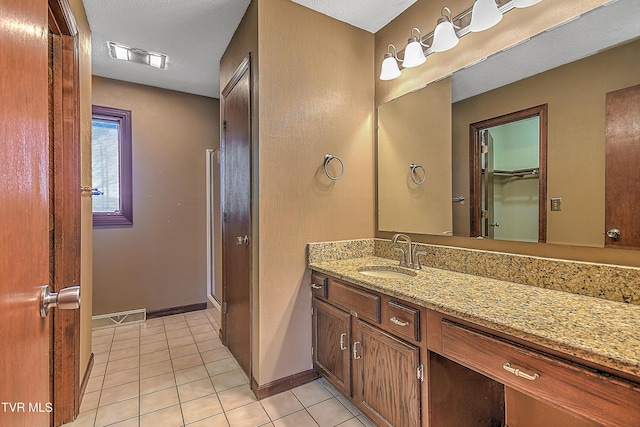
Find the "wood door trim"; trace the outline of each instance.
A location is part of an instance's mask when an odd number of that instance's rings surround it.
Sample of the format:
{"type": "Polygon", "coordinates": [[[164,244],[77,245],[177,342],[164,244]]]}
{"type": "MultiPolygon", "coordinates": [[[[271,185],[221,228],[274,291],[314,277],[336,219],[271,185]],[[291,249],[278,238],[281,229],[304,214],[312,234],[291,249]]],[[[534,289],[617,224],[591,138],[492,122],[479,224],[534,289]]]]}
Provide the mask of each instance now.
{"type": "Polygon", "coordinates": [[[257,382],[252,376],[251,383],[251,388],[255,396],[259,400],[269,397],[294,388],[312,381],[319,377],[318,373],[313,369],[305,371],[279,379],[270,382],[259,386],[257,382]]]}
{"type": "Polygon", "coordinates": [[[547,156],[548,134],[548,103],[536,106],[474,123],[469,125],[469,144],[470,198],[471,202],[470,209],[470,231],[471,237],[480,237],[482,232],[481,221],[481,209],[482,185],[480,175],[476,172],[481,169],[481,160],[478,154],[480,150],[480,140],[477,133],[482,129],[509,123],[530,117],[539,116],[539,201],[538,228],[538,243],[546,243],[547,205],[547,156]]]}
{"type": "MultiPolygon", "coordinates": [[[[53,103],[54,107],[53,174],[53,249],[54,253],[52,290],[57,291],[61,288],[80,284],[80,189],[80,142],[79,119],[80,113],[79,90],[79,62],[78,29],[69,4],[67,0],[49,0],[49,21],[60,46],[53,59],[54,95],[53,103]]],[[[82,390],[80,378],[80,310],[53,310],[51,315],[52,333],[52,353],[51,394],[54,405],[52,420],[54,426],[59,426],[76,418],[79,412],[82,390]]],[[[92,368],[89,362],[87,369],[92,368]]]]}

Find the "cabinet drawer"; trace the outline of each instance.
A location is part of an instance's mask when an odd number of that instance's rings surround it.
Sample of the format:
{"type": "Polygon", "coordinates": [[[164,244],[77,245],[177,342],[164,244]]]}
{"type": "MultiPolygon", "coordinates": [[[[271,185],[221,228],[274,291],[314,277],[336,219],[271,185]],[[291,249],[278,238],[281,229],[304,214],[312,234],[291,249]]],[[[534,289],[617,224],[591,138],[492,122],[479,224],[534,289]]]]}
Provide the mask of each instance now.
{"type": "Polygon", "coordinates": [[[321,297],[326,299],[328,296],[328,287],[327,285],[328,281],[328,277],[319,274],[313,273],[311,276],[311,284],[312,292],[313,296],[321,297]]]}
{"type": "Polygon", "coordinates": [[[418,309],[409,307],[394,301],[388,301],[388,318],[384,319],[387,328],[395,334],[415,341],[420,341],[420,313],[418,309]]]}
{"type": "Polygon", "coordinates": [[[475,331],[443,319],[441,324],[442,334],[442,351],[443,355],[471,369],[481,373],[523,393],[607,426],[634,425],[640,418],[640,385],[603,375],[584,367],[572,364],[488,335],[475,331]]]}
{"type": "Polygon", "coordinates": [[[352,315],[378,323],[380,323],[381,315],[381,300],[380,296],[364,291],[355,288],[337,281],[331,281],[330,299],[333,303],[338,306],[351,313],[352,315]]]}

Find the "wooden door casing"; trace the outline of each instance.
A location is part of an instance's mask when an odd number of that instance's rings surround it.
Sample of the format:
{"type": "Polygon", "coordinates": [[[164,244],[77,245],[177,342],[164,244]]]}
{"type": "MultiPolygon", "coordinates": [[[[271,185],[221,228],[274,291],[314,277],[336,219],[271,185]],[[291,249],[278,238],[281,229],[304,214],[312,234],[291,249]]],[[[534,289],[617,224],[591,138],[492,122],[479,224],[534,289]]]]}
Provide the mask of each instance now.
{"type": "Polygon", "coordinates": [[[314,368],[318,371],[340,391],[346,396],[351,397],[351,365],[350,361],[351,315],[335,307],[314,298],[313,303],[313,360],[314,368]]]}
{"type": "Polygon", "coordinates": [[[637,216],[640,211],[640,176],[638,172],[640,163],[640,84],[632,87],[606,93],[606,132],[605,155],[605,230],[619,229],[622,235],[617,239],[613,239],[604,234],[605,248],[640,249],[640,223],[637,216]]]}
{"type": "Polygon", "coordinates": [[[352,326],[353,374],[353,398],[360,410],[378,425],[387,426],[417,427],[421,425],[421,384],[417,374],[420,361],[420,348],[398,339],[354,317],[352,326]]]}
{"type": "Polygon", "coordinates": [[[223,136],[222,141],[222,204],[223,208],[222,223],[223,257],[223,316],[222,320],[223,340],[246,374],[251,378],[251,344],[252,300],[251,285],[252,281],[251,182],[251,82],[250,55],[242,63],[222,93],[223,136]]]}

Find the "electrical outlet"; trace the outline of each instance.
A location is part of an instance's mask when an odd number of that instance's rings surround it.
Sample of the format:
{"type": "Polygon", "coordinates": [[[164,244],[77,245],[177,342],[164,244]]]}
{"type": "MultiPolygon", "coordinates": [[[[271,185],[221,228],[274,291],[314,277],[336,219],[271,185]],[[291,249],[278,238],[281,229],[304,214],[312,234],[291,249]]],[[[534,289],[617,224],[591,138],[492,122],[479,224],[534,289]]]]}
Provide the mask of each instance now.
{"type": "Polygon", "coordinates": [[[562,199],[560,198],[551,198],[551,211],[561,211],[561,207],[562,199]]]}

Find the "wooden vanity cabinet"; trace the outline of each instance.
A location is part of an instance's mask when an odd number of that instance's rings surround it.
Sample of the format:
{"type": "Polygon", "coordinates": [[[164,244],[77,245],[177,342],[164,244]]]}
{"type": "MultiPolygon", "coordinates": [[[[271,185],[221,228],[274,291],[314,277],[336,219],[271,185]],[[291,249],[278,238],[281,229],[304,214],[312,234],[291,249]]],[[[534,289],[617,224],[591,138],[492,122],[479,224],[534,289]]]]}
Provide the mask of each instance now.
{"type": "Polygon", "coordinates": [[[422,419],[421,409],[426,401],[426,395],[423,391],[424,382],[423,361],[425,351],[420,349],[420,342],[424,343],[423,331],[420,327],[420,309],[392,298],[329,277],[327,285],[327,299],[313,297],[313,367],[375,424],[379,426],[426,427],[427,421],[422,419]]]}

